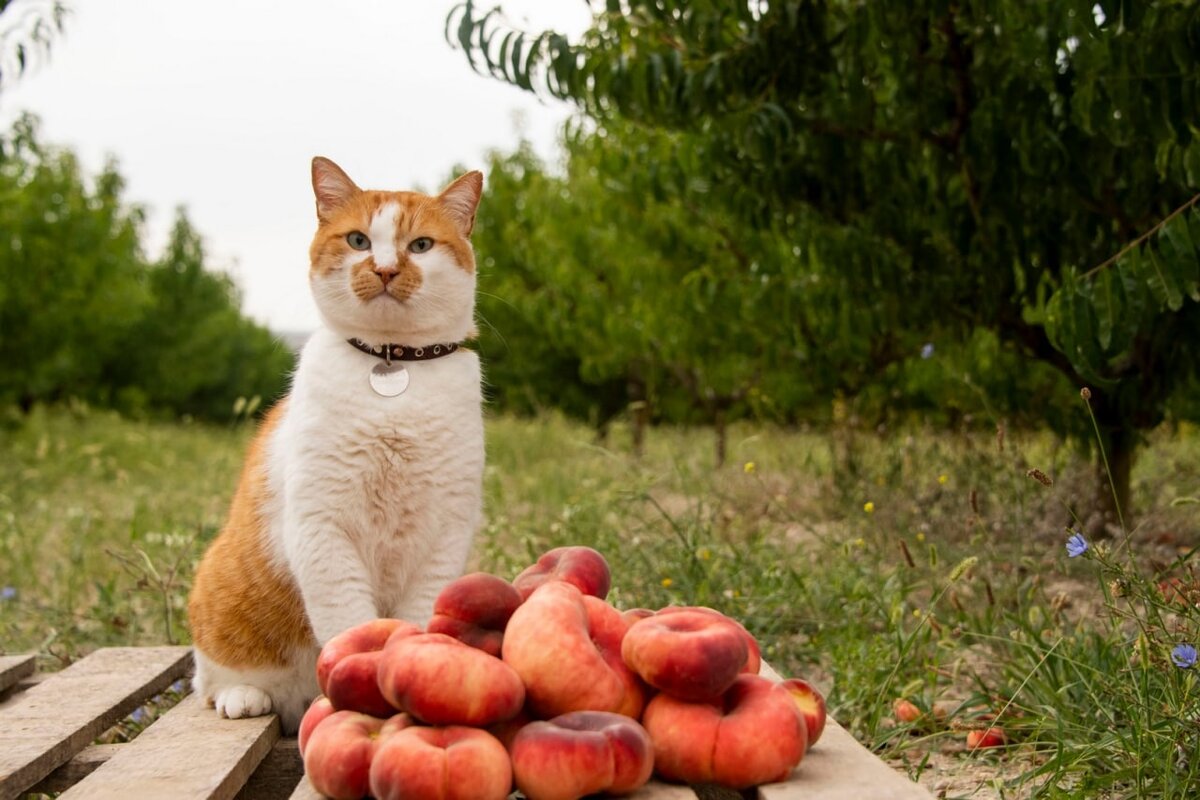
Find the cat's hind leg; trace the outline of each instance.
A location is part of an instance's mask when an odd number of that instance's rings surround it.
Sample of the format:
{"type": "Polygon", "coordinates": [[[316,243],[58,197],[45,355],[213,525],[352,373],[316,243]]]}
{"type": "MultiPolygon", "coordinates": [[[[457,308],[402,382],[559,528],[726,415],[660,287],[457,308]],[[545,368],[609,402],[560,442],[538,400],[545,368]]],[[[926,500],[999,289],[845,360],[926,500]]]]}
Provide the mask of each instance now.
{"type": "Polygon", "coordinates": [[[232,719],[261,716],[271,713],[278,713],[284,734],[294,733],[307,706],[319,693],[315,675],[316,648],[304,648],[287,666],[267,668],[230,668],[212,661],[198,649],[193,650],[196,670],[192,685],[195,691],[222,716],[232,719]]]}

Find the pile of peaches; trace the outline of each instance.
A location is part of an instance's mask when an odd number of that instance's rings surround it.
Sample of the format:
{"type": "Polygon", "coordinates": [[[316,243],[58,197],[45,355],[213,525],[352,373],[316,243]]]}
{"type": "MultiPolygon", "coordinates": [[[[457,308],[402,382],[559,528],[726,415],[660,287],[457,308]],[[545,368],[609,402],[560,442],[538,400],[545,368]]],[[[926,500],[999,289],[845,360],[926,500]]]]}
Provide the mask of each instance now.
{"type": "Polygon", "coordinates": [[[825,700],[810,684],[797,678],[778,683],[759,676],[760,650],[753,636],[738,622],[710,608],[690,607],[621,611],[605,601],[610,585],[610,569],[601,554],[583,546],[551,549],[511,582],[486,573],[472,573],[448,584],[437,599],[427,630],[404,620],[378,619],[345,631],[322,647],[316,673],[323,694],[307,711],[300,725],[299,744],[308,778],[316,790],[331,798],[503,800],[515,787],[531,800],[570,800],[601,792],[620,795],[635,791],[655,774],[668,781],[719,784],[736,789],[786,779],[825,728],[825,700]]]}

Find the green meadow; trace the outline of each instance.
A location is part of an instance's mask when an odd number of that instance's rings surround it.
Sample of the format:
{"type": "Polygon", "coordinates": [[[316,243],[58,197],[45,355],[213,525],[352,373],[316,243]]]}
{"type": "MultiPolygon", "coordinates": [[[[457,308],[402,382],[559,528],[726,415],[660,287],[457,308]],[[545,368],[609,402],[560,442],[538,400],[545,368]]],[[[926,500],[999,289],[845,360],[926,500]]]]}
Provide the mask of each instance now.
{"type": "MultiPolygon", "coordinates": [[[[706,429],[655,428],[641,457],[633,456],[629,429],[616,425],[602,442],[591,429],[550,414],[535,418],[489,418],[485,523],[469,566],[510,578],[547,548],[565,544],[589,544],[608,556],[615,576],[611,600],[621,608],[701,603],[734,615],[760,638],[766,658],[783,673],[807,677],[826,692],[834,716],[872,749],[947,796],[1022,797],[1038,786],[1049,796],[1100,796],[1117,784],[1180,798],[1200,777],[1186,737],[1197,729],[1195,674],[1171,663],[1170,649],[1198,623],[1187,542],[1195,540],[1200,434],[1190,426],[1156,430],[1133,474],[1137,514],[1129,534],[1090,541],[1087,553],[1072,559],[1063,544],[1088,509],[1072,508],[1067,498],[1084,495],[1092,475],[1089,458],[1050,436],[993,429],[865,431],[844,427],[820,430],[737,425],[729,431],[727,463],[714,467],[713,433],[706,429]],[[966,750],[966,730],[1002,724],[1010,745],[985,754],[966,750]],[[899,723],[892,710],[897,698],[907,698],[924,713],[916,723],[899,723]],[[1036,468],[1052,485],[1029,476],[1036,468]]],[[[44,669],[55,669],[99,646],[188,642],[185,602],[195,562],[221,525],[254,424],[143,423],[77,405],[33,413],[0,433],[6,458],[0,466],[0,640],[8,652],[38,652],[44,669]]]]}

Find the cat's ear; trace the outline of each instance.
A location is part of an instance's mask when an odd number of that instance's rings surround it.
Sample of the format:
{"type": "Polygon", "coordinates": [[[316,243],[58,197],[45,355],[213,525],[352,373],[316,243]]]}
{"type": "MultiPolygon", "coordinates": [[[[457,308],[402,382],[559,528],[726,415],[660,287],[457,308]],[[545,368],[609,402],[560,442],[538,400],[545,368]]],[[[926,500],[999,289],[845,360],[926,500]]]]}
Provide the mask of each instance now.
{"type": "Polygon", "coordinates": [[[464,236],[469,236],[472,232],[477,208],[483,188],[483,174],[478,171],[471,171],[461,176],[444,189],[438,197],[439,201],[458,226],[464,236]]]}
{"type": "Polygon", "coordinates": [[[319,155],[312,160],[312,180],[316,203],[318,219],[322,222],[327,221],[334,210],[345,203],[348,199],[361,191],[357,185],[347,176],[345,172],[332,161],[319,155]]]}

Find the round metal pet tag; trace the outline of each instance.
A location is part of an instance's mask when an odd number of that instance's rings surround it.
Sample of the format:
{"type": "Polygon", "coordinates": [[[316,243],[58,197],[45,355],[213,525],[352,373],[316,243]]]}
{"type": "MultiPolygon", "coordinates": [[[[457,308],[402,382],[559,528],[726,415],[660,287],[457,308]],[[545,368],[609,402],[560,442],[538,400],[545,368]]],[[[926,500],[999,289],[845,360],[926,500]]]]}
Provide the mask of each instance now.
{"type": "Polygon", "coordinates": [[[372,389],[378,394],[385,397],[392,397],[400,395],[408,388],[410,377],[408,372],[403,364],[394,362],[390,364],[386,363],[378,363],[372,369],[369,376],[369,381],[372,389]]]}

